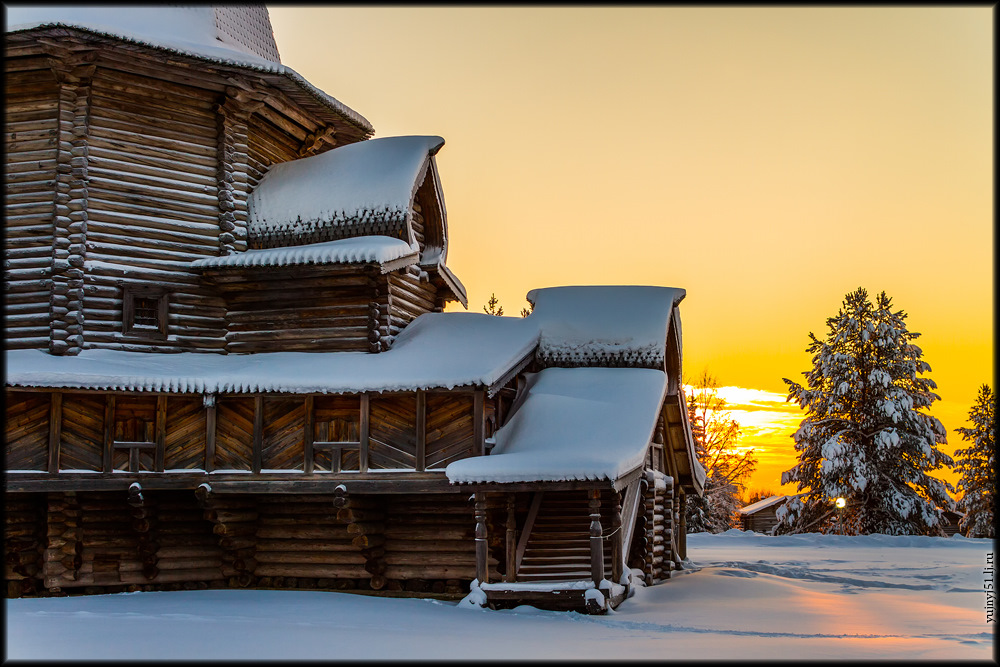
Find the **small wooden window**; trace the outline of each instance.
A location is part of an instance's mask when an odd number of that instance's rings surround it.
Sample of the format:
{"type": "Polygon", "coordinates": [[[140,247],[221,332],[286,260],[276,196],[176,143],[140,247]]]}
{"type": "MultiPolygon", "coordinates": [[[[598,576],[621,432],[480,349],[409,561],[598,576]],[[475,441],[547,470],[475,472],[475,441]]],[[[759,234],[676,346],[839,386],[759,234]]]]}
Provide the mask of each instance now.
{"type": "Polygon", "coordinates": [[[162,288],[147,286],[139,286],[125,285],[123,289],[123,334],[128,336],[154,340],[165,340],[167,336],[168,302],[168,295],[162,288]]]}

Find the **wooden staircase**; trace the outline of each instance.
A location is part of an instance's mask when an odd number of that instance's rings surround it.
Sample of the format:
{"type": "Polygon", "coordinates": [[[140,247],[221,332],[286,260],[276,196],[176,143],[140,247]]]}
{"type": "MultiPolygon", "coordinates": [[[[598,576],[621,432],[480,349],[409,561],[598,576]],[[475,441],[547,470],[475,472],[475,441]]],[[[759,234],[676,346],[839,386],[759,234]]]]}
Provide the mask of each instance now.
{"type": "MultiPolygon", "coordinates": [[[[589,502],[585,491],[551,492],[542,495],[517,571],[517,582],[586,580],[591,578],[590,525],[589,502]]],[[[601,521],[605,537],[609,536],[612,519],[612,509],[605,500],[601,509],[601,521]]],[[[610,578],[612,567],[611,557],[612,547],[610,539],[604,539],[604,564],[606,577],[610,578]]]]}

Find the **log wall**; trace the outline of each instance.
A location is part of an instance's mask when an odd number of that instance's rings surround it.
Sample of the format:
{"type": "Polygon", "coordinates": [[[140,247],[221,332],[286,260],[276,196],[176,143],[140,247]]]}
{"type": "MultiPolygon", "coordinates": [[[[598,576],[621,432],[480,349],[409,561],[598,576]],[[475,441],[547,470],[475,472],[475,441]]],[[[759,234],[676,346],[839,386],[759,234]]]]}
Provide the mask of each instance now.
{"type": "Polygon", "coordinates": [[[293,351],[369,351],[374,278],[358,273],[343,272],[334,274],[313,268],[284,268],[270,267],[264,271],[206,271],[206,277],[218,285],[224,294],[228,310],[228,333],[225,337],[226,351],[233,352],[293,351]]]}
{"type": "Polygon", "coordinates": [[[642,570],[647,584],[654,584],[670,577],[678,556],[676,550],[676,512],[673,479],[667,476],[665,485],[656,483],[656,473],[647,470],[644,477],[640,481],[640,504],[630,552],[629,567],[642,570]]]}
{"type": "Polygon", "coordinates": [[[412,266],[389,273],[387,278],[388,296],[386,303],[388,310],[388,317],[386,335],[394,338],[400,332],[414,319],[423,313],[436,312],[439,300],[438,289],[429,279],[427,272],[412,266]]]}
{"type": "Polygon", "coordinates": [[[85,312],[87,346],[139,350],[174,350],[197,349],[221,351],[225,343],[224,302],[209,289],[189,266],[191,260],[219,254],[218,136],[216,94],[200,88],[99,67],[92,82],[87,168],[88,182],[87,269],[85,312]],[[168,339],[156,342],[122,335],[122,284],[156,284],[168,292],[168,339]]]}
{"type": "Polygon", "coordinates": [[[38,55],[7,60],[5,94],[6,169],[4,175],[5,197],[5,343],[8,348],[48,348],[49,329],[55,181],[59,130],[59,87],[45,57],[38,55]]]}
{"type": "MultiPolygon", "coordinates": [[[[388,594],[403,592],[458,596],[466,593],[475,572],[474,519],[466,494],[347,495],[342,493],[220,496],[177,491],[144,491],[134,487],[129,493],[95,492],[20,494],[8,499],[4,541],[8,598],[25,595],[239,587],[382,591],[388,594]]],[[[498,561],[489,558],[490,579],[496,580],[498,561]]]]}

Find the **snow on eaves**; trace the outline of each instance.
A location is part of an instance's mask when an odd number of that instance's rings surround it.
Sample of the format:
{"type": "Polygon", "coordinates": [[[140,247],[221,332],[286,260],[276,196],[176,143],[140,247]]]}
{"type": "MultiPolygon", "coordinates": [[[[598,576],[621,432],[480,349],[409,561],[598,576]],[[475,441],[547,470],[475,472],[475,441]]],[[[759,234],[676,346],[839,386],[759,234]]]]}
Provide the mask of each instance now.
{"type": "Polygon", "coordinates": [[[401,224],[408,218],[412,199],[429,160],[444,144],[444,139],[437,136],[401,136],[378,138],[346,145],[317,155],[273,165],[255,189],[248,200],[249,232],[251,237],[267,235],[276,231],[305,235],[314,234],[318,228],[349,224],[365,226],[373,221],[385,220],[401,224]]]}
{"type": "Polygon", "coordinates": [[[277,266],[376,263],[383,267],[383,272],[416,263],[418,259],[418,248],[399,239],[383,236],[362,236],[306,245],[253,250],[217,257],[199,259],[190,263],[193,268],[202,269],[261,267],[277,266]]]}
{"type": "Polygon", "coordinates": [[[663,367],[667,332],[672,310],[685,296],[684,289],[653,286],[566,286],[530,290],[526,299],[534,305],[533,318],[538,318],[541,335],[538,354],[540,360],[547,365],[638,365],[650,367],[663,367]]]}
{"type": "Polygon", "coordinates": [[[547,368],[527,378],[525,400],[495,436],[496,445],[489,456],[464,459],[447,465],[446,474],[452,483],[509,483],[518,482],[617,479],[643,464],[647,446],[652,438],[666,390],[666,375],[660,370],[641,368],[547,368]]]}
{"type": "Polygon", "coordinates": [[[534,326],[522,318],[500,318],[476,313],[429,313],[416,318],[396,339],[390,350],[376,354],[361,352],[277,352],[248,354],[156,353],[98,349],[87,349],[74,356],[58,356],[34,349],[6,350],[6,385],[130,391],[205,393],[346,393],[448,389],[461,386],[490,386],[536,347],[538,333],[534,326]]]}
{"type": "Polygon", "coordinates": [[[214,8],[209,5],[184,6],[168,5],[116,6],[34,4],[30,5],[6,5],[6,34],[53,27],[71,28],[200,59],[218,64],[234,66],[287,77],[321,103],[354,122],[369,133],[374,133],[374,128],[361,114],[314,86],[293,69],[250,52],[231,42],[223,42],[217,37],[214,8]]]}

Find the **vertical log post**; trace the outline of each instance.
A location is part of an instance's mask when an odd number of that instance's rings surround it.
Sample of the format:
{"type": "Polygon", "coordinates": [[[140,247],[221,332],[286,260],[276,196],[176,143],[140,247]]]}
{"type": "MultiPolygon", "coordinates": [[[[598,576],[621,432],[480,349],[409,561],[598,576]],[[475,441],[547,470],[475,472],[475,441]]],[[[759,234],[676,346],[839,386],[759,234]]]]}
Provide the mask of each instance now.
{"type": "Polygon", "coordinates": [[[474,496],[475,518],[475,542],[476,564],[476,577],[480,583],[488,583],[488,544],[487,540],[488,536],[486,521],[486,508],[485,493],[481,492],[476,492],[474,496]]]}
{"type": "Polygon", "coordinates": [[[476,390],[474,394],[474,455],[478,456],[482,456],[486,455],[485,440],[485,390],[476,390]]]}
{"type": "Polygon", "coordinates": [[[369,394],[363,392],[360,397],[360,430],[359,472],[368,472],[369,454],[370,408],[369,394]]]}
{"type": "Polygon", "coordinates": [[[264,413],[263,406],[263,395],[259,394],[254,398],[254,421],[252,441],[252,470],[254,474],[259,474],[262,468],[263,424],[264,413]]]}
{"type": "Polygon", "coordinates": [[[157,397],[156,412],[155,438],[154,471],[163,473],[164,467],[167,407],[168,399],[167,395],[162,394],[157,397]]]}
{"type": "Polygon", "coordinates": [[[589,492],[590,529],[591,566],[592,578],[596,587],[600,588],[601,583],[604,579],[603,531],[600,519],[600,489],[594,489],[589,492]]]}
{"type": "Polygon", "coordinates": [[[115,395],[111,394],[106,394],[106,400],[104,422],[103,464],[103,473],[111,473],[113,468],[113,459],[112,455],[113,451],[115,408],[115,395]]]}
{"type": "Polygon", "coordinates": [[[682,560],[687,558],[686,543],[686,503],[685,494],[682,489],[678,489],[679,501],[679,517],[678,554],[682,560]]]}
{"type": "Polygon", "coordinates": [[[612,532],[612,577],[613,583],[620,584],[623,576],[623,544],[624,532],[622,528],[623,521],[621,512],[622,508],[619,494],[615,493],[613,499],[612,532]]]}
{"type": "Polygon", "coordinates": [[[48,456],[48,471],[51,473],[58,473],[58,469],[61,437],[62,411],[62,392],[52,392],[50,402],[49,429],[48,456]]]}
{"type": "Polygon", "coordinates": [[[422,390],[417,390],[416,395],[416,453],[415,470],[419,472],[424,472],[426,465],[426,392],[422,390]]]}
{"type": "Polygon", "coordinates": [[[206,410],[206,435],[205,468],[206,472],[212,472],[215,468],[216,438],[216,422],[217,418],[216,397],[214,394],[206,394],[203,398],[203,404],[206,410]]]}
{"type": "Polygon", "coordinates": [[[314,457],[313,442],[314,428],[313,424],[314,396],[310,395],[305,397],[305,404],[304,408],[305,412],[304,435],[304,474],[312,474],[314,471],[314,457]]]}
{"type": "Polygon", "coordinates": [[[517,577],[516,566],[517,561],[516,558],[517,547],[516,532],[516,498],[514,492],[507,495],[506,540],[506,567],[505,582],[515,582],[517,577]]]}

